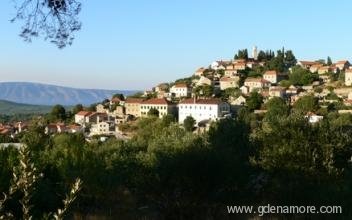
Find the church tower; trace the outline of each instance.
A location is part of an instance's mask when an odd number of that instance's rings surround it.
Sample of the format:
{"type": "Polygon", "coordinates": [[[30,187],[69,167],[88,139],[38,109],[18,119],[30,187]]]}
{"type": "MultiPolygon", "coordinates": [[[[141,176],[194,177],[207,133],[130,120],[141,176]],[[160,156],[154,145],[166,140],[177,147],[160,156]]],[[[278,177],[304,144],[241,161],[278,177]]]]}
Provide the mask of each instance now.
{"type": "Polygon", "coordinates": [[[254,46],[252,52],[252,57],[255,59],[253,60],[257,60],[258,56],[258,53],[257,46],[254,46]]]}

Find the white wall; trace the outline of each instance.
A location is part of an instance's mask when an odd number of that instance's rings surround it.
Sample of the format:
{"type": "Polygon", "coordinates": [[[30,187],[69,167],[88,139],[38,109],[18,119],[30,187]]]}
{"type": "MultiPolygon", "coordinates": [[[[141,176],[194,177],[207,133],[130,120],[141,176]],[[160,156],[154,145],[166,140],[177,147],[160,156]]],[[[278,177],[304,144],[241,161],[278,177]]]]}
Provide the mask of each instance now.
{"type": "Polygon", "coordinates": [[[187,116],[191,116],[195,119],[197,123],[201,121],[210,119],[211,120],[216,120],[220,117],[222,116],[222,112],[223,108],[224,110],[229,112],[230,110],[229,106],[225,104],[221,105],[211,104],[179,104],[179,123],[182,124],[187,116]]]}

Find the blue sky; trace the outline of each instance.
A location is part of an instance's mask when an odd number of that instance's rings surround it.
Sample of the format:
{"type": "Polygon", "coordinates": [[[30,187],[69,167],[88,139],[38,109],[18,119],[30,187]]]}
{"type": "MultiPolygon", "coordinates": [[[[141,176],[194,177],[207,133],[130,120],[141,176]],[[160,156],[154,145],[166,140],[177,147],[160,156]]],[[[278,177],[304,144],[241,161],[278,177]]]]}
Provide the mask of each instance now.
{"type": "Polygon", "coordinates": [[[334,61],[341,59],[352,60],[352,40],[351,15],[352,1],[348,0],[331,1],[317,0],[298,0],[294,1],[262,0],[243,1],[223,0],[214,1],[202,0],[179,0],[175,1],[155,0],[145,1],[130,0],[126,1],[110,0],[82,0],[83,8],[80,17],[83,24],[82,30],[76,34],[76,38],[73,45],[60,51],[53,45],[39,38],[30,44],[24,42],[18,36],[20,29],[19,23],[13,25],[8,21],[14,15],[13,0],[0,0],[0,81],[30,81],[84,88],[129,89],[146,89],[160,82],[166,82],[191,75],[197,67],[208,65],[212,60],[232,58],[235,51],[242,48],[250,48],[255,44],[260,49],[278,49],[282,47],[293,50],[298,59],[316,59],[331,56],[334,61]]]}

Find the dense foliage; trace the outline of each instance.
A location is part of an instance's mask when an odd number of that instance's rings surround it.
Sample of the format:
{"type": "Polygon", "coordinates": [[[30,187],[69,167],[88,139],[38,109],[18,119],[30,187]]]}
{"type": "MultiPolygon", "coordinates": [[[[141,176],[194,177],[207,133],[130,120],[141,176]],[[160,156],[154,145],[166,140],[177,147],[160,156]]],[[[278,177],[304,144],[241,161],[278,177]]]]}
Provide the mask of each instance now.
{"type": "MultiPolygon", "coordinates": [[[[122,141],[111,139],[103,143],[98,140],[87,142],[82,134],[61,134],[53,136],[44,135],[41,123],[34,121],[29,131],[22,136],[21,140],[28,145],[32,152],[33,160],[43,176],[38,183],[37,192],[33,198],[33,213],[53,212],[60,204],[65,192],[77,176],[83,180],[83,188],[76,205],[71,212],[77,215],[90,214],[123,218],[136,218],[144,216],[154,219],[203,219],[208,218],[221,219],[226,217],[226,205],[258,204],[326,204],[343,205],[345,217],[350,215],[348,208],[352,203],[350,197],[352,190],[348,187],[352,180],[350,165],[352,138],[351,117],[331,115],[318,124],[309,124],[300,111],[290,111],[281,98],[275,98],[266,103],[265,107],[268,111],[261,123],[248,110],[243,109],[237,119],[225,119],[212,124],[207,132],[200,134],[188,132],[171,117],[158,118],[150,117],[139,120],[135,128],[136,134],[130,141],[122,141]]],[[[17,151],[11,148],[0,150],[0,191],[6,191],[9,185],[12,167],[18,163],[17,151]]],[[[314,109],[314,101],[308,99],[294,108],[305,110],[314,109]]],[[[21,212],[15,203],[7,208],[21,212]]]]}

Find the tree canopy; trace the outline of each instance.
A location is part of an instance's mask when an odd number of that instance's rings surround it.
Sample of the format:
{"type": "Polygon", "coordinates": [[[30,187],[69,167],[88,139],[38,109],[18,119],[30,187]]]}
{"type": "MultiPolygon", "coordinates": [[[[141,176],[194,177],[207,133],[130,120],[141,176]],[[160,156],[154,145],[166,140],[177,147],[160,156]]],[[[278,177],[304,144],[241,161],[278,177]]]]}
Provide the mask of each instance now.
{"type": "Polygon", "coordinates": [[[255,91],[253,93],[252,91],[246,101],[246,106],[247,104],[248,109],[252,111],[260,108],[263,102],[263,98],[262,95],[255,91]]]}
{"type": "Polygon", "coordinates": [[[15,7],[17,11],[15,17],[11,20],[12,22],[19,21],[23,22],[22,28],[20,35],[25,41],[30,42],[37,37],[41,37],[55,44],[60,49],[72,44],[74,37],[74,33],[80,30],[82,25],[78,18],[82,6],[80,2],[75,0],[15,0],[15,7]]]}
{"type": "Polygon", "coordinates": [[[184,121],[183,124],[186,131],[193,131],[193,129],[195,125],[196,121],[195,120],[192,116],[187,116],[184,121]]]}

